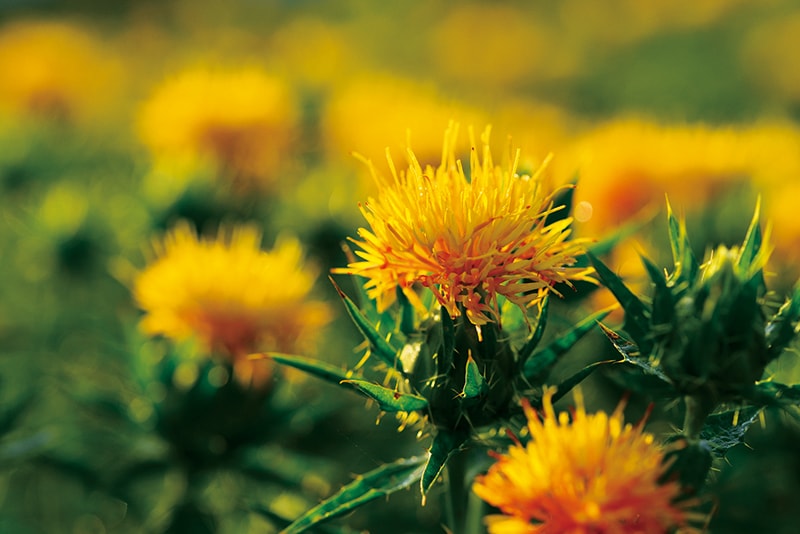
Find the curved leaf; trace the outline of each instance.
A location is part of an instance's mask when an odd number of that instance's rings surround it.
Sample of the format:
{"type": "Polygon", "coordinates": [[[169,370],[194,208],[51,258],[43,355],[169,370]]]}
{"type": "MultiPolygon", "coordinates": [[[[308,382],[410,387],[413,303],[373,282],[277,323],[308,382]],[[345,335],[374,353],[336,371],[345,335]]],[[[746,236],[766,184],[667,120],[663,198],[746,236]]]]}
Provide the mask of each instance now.
{"type": "Polygon", "coordinates": [[[310,510],[297,519],[284,529],[280,534],[300,534],[320,524],[345,514],[373,500],[387,496],[397,491],[408,487],[420,480],[428,455],[422,455],[383,465],[365,474],[359,476],[352,482],[344,486],[334,495],[310,510]]]}
{"type": "Polygon", "coordinates": [[[463,432],[451,431],[440,429],[434,438],[431,448],[429,457],[421,479],[421,490],[423,498],[423,504],[427,494],[434,484],[444,468],[449,458],[465,443],[468,438],[467,434],[463,432]]]}
{"type": "Polygon", "coordinates": [[[388,412],[410,411],[423,410],[428,407],[428,401],[424,398],[416,395],[398,392],[394,390],[368,381],[355,379],[348,379],[341,383],[351,385],[359,391],[377,402],[381,410],[388,412]]]}
{"type": "Polygon", "coordinates": [[[360,311],[356,305],[341,289],[331,277],[330,279],[339,295],[342,299],[349,315],[359,330],[370,344],[374,351],[374,354],[380,358],[385,364],[401,373],[404,373],[401,362],[397,356],[399,349],[394,347],[391,343],[387,341],[360,311]]]}

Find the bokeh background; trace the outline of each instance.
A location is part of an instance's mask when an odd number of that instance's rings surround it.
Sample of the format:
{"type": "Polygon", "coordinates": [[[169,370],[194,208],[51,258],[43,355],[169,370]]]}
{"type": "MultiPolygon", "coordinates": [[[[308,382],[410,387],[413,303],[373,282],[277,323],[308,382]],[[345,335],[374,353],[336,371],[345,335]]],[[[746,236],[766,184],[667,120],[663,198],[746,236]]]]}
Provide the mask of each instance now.
{"type": "MultiPolygon", "coordinates": [[[[546,178],[556,185],[579,179],[574,203],[577,235],[601,237],[627,227],[633,233],[606,261],[635,284],[642,271],[637,254],[643,251],[662,264],[669,252],[663,221],[666,194],[676,212],[684,214],[698,255],[714,243],[740,243],[758,198],[775,247],[770,264],[770,287],[783,296],[800,275],[800,2],[789,0],[610,0],[419,2],[234,0],[226,2],[169,1],[1,0],[0,15],[0,532],[90,534],[177,531],[278,532],[273,513],[292,518],[359,474],[400,456],[423,453],[425,445],[386,416],[376,425],[377,409],[324,384],[290,377],[272,402],[284,409],[278,423],[268,417],[258,442],[231,466],[209,469],[190,481],[183,477],[156,416],[166,395],[159,370],[168,349],[136,330],[141,314],[131,296],[131,282],[147,262],[150,244],[181,218],[212,235],[220,225],[246,221],[261,228],[266,249],[281,235],[297,236],[320,275],[313,295],[330,302],[336,316],[309,353],[342,366],[356,364],[364,352],[325,273],[348,262],[341,245],[362,223],[359,206],[376,188],[358,153],[386,173],[385,148],[401,163],[408,142],[422,162],[437,163],[444,130],[451,119],[480,130],[490,123],[498,155],[511,144],[522,149],[522,167],[534,169],[552,152],[546,178]],[[182,526],[175,516],[189,485],[202,505],[186,512],[204,526],[182,526]]],[[[709,532],[795,532],[799,523],[800,459],[797,424],[771,412],[747,434],[750,447],[736,447],[711,483],[718,501],[709,532]]],[[[436,499],[422,509],[411,490],[371,504],[337,523],[378,533],[442,532],[436,499]]],[[[598,373],[585,384],[589,406],[613,407],[621,395],[613,380],[598,373]]],[[[612,300],[601,290],[577,302],[565,303],[561,327],[612,300]]],[[[609,346],[599,335],[582,342],[565,367],[609,356],[609,346]]],[[[800,381],[793,353],[771,369],[786,384],[800,381]]],[[[182,415],[198,422],[210,417],[202,404],[189,402],[182,415]]]]}

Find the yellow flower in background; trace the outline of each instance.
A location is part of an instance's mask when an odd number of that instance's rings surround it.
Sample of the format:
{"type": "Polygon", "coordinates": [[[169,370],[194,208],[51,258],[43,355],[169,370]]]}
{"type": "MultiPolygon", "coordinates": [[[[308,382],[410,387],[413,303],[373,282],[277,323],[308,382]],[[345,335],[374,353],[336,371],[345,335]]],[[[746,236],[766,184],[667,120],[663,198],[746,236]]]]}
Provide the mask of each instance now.
{"type": "Polygon", "coordinates": [[[548,225],[544,222],[552,207],[552,193],[544,191],[538,174],[531,176],[517,174],[518,153],[504,166],[494,165],[489,146],[489,128],[484,133],[478,148],[471,131],[470,167],[467,171],[456,157],[458,128],[452,125],[446,132],[440,166],[422,167],[409,148],[409,169],[398,174],[390,158],[392,178],[382,178],[370,164],[380,187],[378,198],[370,198],[361,210],[370,227],[359,229],[356,254],[362,259],[335,272],[359,275],[368,278],[365,288],[381,310],[394,301],[398,285],[413,302],[422,305],[412,287],[417,284],[432,290],[439,302],[453,316],[460,315],[463,307],[469,320],[476,325],[500,321],[498,299],[499,294],[524,310],[538,302],[556,283],[590,279],[591,269],[572,267],[585,242],[569,239],[571,218],[548,225]]]}
{"type": "Polygon", "coordinates": [[[485,123],[480,113],[463,104],[446,97],[433,85],[427,85],[403,78],[387,76],[363,76],[340,88],[333,94],[325,110],[322,122],[323,138],[332,157],[348,156],[355,151],[369,159],[383,158],[387,147],[392,149],[405,148],[409,143],[409,136],[418,158],[424,164],[438,161],[441,156],[441,133],[455,117],[466,123],[485,123]]]}
{"type": "Polygon", "coordinates": [[[162,335],[175,340],[198,339],[206,349],[228,355],[241,367],[264,364],[247,360],[247,354],[263,350],[295,352],[309,348],[317,338],[319,331],[331,318],[331,312],[327,304],[309,299],[316,277],[316,272],[303,263],[301,244],[292,238],[279,240],[272,251],[261,251],[261,234],[254,226],[240,226],[221,229],[216,239],[200,238],[187,223],[180,223],[155,245],[155,259],[135,278],[133,292],[137,304],[145,313],[140,326],[148,335],[162,335]]]}
{"type": "Polygon", "coordinates": [[[17,113],[71,120],[78,120],[99,117],[114,101],[114,97],[122,83],[122,69],[116,58],[108,52],[108,46],[77,25],[64,22],[31,20],[15,22],[2,28],[0,32],[0,110],[17,113]]]}
{"type": "Polygon", "coordinates": [[[151,151],[155,160],[194,161],[211,165],[234,181],[236,185],[248,189],[269,189],[275,185],[278,173],[286,164],[298,127],[299,114],[294,96],[282,80],[270,76],[257,67],[249,67],[236,70],[214,70],[202,68],[185,71],[164,82],[143,105],[139,113],[138,129],[141,140],[151,151]]]}
{"type": "Polygon", "coordinates": [[[587,415],[580,394],[572,418],[565,412],[556,415],[551,401],[554,390],[549,389],[543,399],[544,414],[539,417],[529,405],[525,404],[530,440],[527,445],[513,444],[506,454],[496,454],[497,461],[486,473],[476,479],[473,489],[478,496],[501,511],[505,515],[491,515],[486,519],[490,534],[611,534],[664,533],[687,525],[693,518],[686,502],[675,503],[682,490],[676,481],[660,484],[659,480],[665,472],[664,451],[643,428],[644,420],[635,426],[624,423],[621,404],[611,416],[603,412],[587,415]]]}
{"type": "Polygon", "coordinates": [[[560,181],[570,180],[577,172],[580,186],[577,191],[575,217],[594,233],[608,232],[646,208],[662,205],[665,192],[675,207],[701,208],[733,185],[747,184],[750,179],[760,186],[792,179],[800,173],[800,130],[789,124],[778,122],[722,127],[714,127],[702,124],[667,125],[639,119],[618,119],[598,126],[564,149],[553,162],[554,172],[560,181]]]}

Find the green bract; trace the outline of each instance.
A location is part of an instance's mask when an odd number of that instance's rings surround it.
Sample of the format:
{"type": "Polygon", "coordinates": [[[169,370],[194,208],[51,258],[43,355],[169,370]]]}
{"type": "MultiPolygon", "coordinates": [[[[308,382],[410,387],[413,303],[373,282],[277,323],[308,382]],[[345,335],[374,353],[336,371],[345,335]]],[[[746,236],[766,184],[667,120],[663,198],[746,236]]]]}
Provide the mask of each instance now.
{"type": "Polygon", "coordinates": [[[764,303],[767,292],[763,271],[769,252],[759,225],[759,211],[757,207],[744,241],[740,246],[716,248],[701,265],[692,252],[684,224],[668,209],[669,236],[673,255],[672,271],[661,270],[645,257],[643,262],[654,287],[650,300],[643,300],[634,295],[617,276],[596,257],[590,256],[600,279],[613,293],[625,311],[625,320],[621,333],[602,328],[626,361],[659,380],[674,397],[685,397],[686,417],[684,433],[690,440],[699,438],[708,415],[725,403],[755,406],[780,405],[797,412],[796,404],[786,403],[786,389],[791,394],[795,388],[762,382],[767,364],[776,359],[797,338],[797,324],[800,317],[800,285],[776,313],[769,313],[764,303]]]}

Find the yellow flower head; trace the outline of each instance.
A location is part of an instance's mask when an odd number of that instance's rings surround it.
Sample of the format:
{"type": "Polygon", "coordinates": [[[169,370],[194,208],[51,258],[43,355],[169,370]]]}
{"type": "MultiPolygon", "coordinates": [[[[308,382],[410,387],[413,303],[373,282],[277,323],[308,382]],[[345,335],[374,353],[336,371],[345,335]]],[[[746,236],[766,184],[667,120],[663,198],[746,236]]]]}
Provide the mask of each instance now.
{"type": "Polygon", "coordinates": [[[107,48],[82,28],[64,22],[24,21],[5,26],[0,33],[0,106],[10,111],[41,115],[49,115],[57,118],[78,119],[105,110],[119,86],[122,70],[118,61],[108,53],[107,48]]]}
{"type": "Polygon", "coordinates": [[[410,149],[408,171],[397,173],[391,160],[392,180],[380,178],[372,166],[373,173],[380,182],[378,199],[370,198],[362,210],[370,228],[360,228],[357,255],[362,259],[336,271],[367,277],[367,292],[382,310],[393,302],[397,285],[417,305],[422,306],[412,286],[417,283],[432,290],[439,302],[453,316],[459,316],[463,307],[469,320],[476,325],[500,321],[498,294],[523,309],[538,302],[556,283],[590,279],[590,269],[572,267],[584,241],[568,240],[571,218],[547,225],[544,218],[552,211],[552,194],[544,194],[539,176],[517,175],[518,152],[506,166],[494,166],[489,146],[489,128],[482,135],[482,149],[476,149],[472,132],[469,177],[455,154],[458,128],[454,126],[446,131],[441,163],[437,168],[421,166],[410,149]]]}
{"type": "Polygon", "coordinates": [[[188,70],[165,82],[141,108],[139,118],[139,136],[157,160],[168,160],[208,162],[246,186],[271,186],[291,144],[297,127],[298,114],[294,98],[283,82],[268,75],[256,67],[236,70],[214,71],[206,69],[188,70]]]}
{"type": "Polygon", "coordinates": [[[635,426],[624,424],[621,404],[611,416],[603,412],[587,415],[579,394],[571,422],[566,411],[556,415],[552,405],[552,388],[544,395],[544,414],[540,418],[528,404],[524,406],[528,420],[530,439],[526,446],[519,443],[511,446],[507,454],[497,455],[497,461],[486,474],[477,478],[473,488],[477,495],[504,513],[487,517],[490,534],[527,534],[531,533],[574,534],[608,534],[665,533],[676,527],[686,527],[692,516],[685,501],[676,503],[681,491],[677,482],[658,483],[666,468],[663,449],[655,443],[652,435],[643,431],[643,421],[635,426]]]}
{"type": "Polygon", "coordinates": [[[292,352],[305,348],[320,328],[330,320],[331,312],[325,303],[307,299],[315,281],[315,272],[303,264],[300,243],[292,239],[279,240],[272,251],[266,252],[260,249],[261,235],[255,227],[243,226],[221,229],[216,239],[200,239],[187,223],[180,223],[155,245],[156,257],[135,279],[133,292],[136,301],[145,314],[140,328],[149,335],[160,334],[175,340],[197,338],[207,349],[221,352],[241,361],[250,353],[260,350],[292,352]]]}

